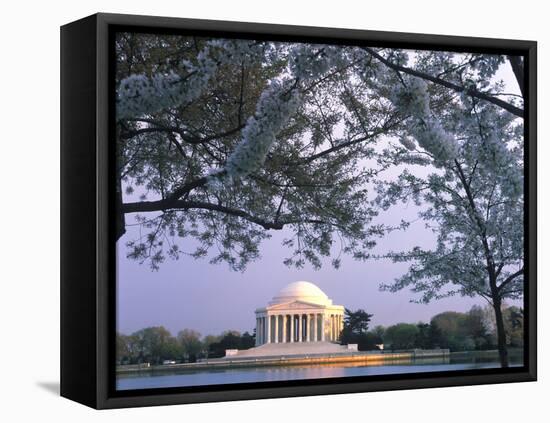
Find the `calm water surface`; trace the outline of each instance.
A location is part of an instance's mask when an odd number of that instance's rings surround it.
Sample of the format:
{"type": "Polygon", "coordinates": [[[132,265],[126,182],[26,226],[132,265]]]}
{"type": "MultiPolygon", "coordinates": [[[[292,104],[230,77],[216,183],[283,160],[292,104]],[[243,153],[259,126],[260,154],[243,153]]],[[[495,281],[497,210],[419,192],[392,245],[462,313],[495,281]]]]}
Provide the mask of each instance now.
{"type": "MultiPolygon", "coordinates": [[[[413,373],[491,368],[498,368],[500,365],[496,354],[488,356],[483,354],[469,353],[471,354],[452,354],[450,359],[423,359],[389,362],[382,365],[346,364],[347,363],[295,366],[281,366],[250,368],[201,370],[193,371],[186,370],[162,371],[149,371],[138,373],[117,375],[117,390],[176,387],[255,382],[343,377],[413,373]]],[[[521,354],[510,355],[511,366],[519,366],[523,365],[521,354]]]]}

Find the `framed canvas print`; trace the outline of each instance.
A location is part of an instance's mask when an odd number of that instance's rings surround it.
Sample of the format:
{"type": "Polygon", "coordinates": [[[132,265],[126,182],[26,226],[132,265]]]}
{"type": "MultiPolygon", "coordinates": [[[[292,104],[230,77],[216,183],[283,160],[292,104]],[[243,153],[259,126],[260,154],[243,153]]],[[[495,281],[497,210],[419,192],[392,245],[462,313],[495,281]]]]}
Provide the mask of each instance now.
{"type": "Polygon", "coordinates": [[[536,42],[528,41],[427,35],[121,15],[97,14],[61,27],[61,395],[95,408],[107,408],[536,380],[536,42]]]}

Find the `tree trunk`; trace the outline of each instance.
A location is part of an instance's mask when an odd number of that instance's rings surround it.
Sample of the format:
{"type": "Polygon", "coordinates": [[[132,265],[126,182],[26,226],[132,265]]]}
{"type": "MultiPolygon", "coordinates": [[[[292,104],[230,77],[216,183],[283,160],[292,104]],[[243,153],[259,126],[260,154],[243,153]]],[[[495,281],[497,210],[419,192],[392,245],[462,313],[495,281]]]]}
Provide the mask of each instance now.
{"type": "Polygon", "coordinates": [[[522,60],[520,56],[508,56],[512,69],[517,81],[522,96],[524,96],[524,73],[523,64],[522,60]]]}
{"type": "Polygon", "coordinates": [[[493,299],[493,306],[495,313],[496,326],[497,334],[497,342],[501,367],[506,369],[509,365],[508,360],[508,353],[506,345],[506,336],[502,311],[501,307],[501,303],[500,299],[493,299]]]}
{"type": "Polygon", "coordinates": [[[117,242],[123,235],[126,231],[125,226],[125,214],[122,208],[122,194],[120,184],[117,188],[116,197],[116,201],[115,212],[116,216],[115,227],[115,238],[117,242]]]}

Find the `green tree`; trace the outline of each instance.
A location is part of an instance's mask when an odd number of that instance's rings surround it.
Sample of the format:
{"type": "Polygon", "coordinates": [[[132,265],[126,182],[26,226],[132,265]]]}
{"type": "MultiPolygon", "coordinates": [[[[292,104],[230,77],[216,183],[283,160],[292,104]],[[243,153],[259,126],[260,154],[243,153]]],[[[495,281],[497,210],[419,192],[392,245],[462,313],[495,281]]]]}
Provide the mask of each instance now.
{"type": "Polygon", "coordinates": [[[177,335],[177,341],[180,346],[181,351],[186,361],[195,362],[198,356],[203,349],[203,344],[201,341],[201,336],[199,332],[189,329],[184,329],[179,331],[177,335]]]}
{"type": "Polygon", "coordinates": [[[116,359],[118,364],[127,364],[131,362],[132,358],[131,347],[130,342],[131,344],[131,337],[117,332],[116,335],[116,359]]]}
{"type": "Polygon", "coordinates": [[[345,329],[354,334],[360,334],[368,332],[369,323],[373,315],[368,313],[362,309],[358,309],[355,311],[345,308],[344,329],[345,329]]]}
{"type": "Polygon", "coordinates": [[[487,349],[493,347],[495,344],[496,337],[490,332],[490,322],[488,322],[486,313],[481,306],[474,305],[467,314],[467,317],[465,321],[466,331],[472,338],[475,345],[475,349],[487,349]]]}
{"type": "Polygon", "coordinates": [[[173,337],[171,335],[169,331],[162,326],[157,327],[150,327],[142,329],[132,334],[133,341],[135,344],[137,360],[141,363],[144,362],[149,362],[153,364],[160,364],[165,359],[173,359],[174,347],[173,337]]]}
{"type": "Polygon", "coordinates": [[[159,357],[158,362],[162,363],[164,360],[179,361],[183,353],[182,348],[177,339],[172,336],[170,336],[160,341],[161,343],[157,353],[159,357]]]}
{"type": "Polygon", "coordinates": [[[385,330],[384,326],[380,325],[377,325],[372,329],[372,333],[376,336],[381,339],[383,339],[385,331],[385,330]]]}
{"type": "Polygon", "coordinates": [[[416,347],[416,342],[419,331],[417,325],[406,323],[399,323],[394,325],[387,327],[384,334],[384,346],[388,345],[392,350],[401,349],[411,349],[416,347]]]}
{"type": "Polygon", "coordinates": [[[509,306],[504,309],[503,312],[504,319],[507,336],[507,344],[513,347],[524,347],[524,333],[523,326],[524,318],[523,309],[515,306],[509,306]]]}
{"type": "Polygon", "coordinates": [[[376,344],[381,343],[381,337],[373,333],[368,332],[369,323],[373,315],[368,313],[364,309],[359,309],[355,311],[345,308],[344,326],[339,337],[341,344],[357,344],[359,350],[363,351],[376,349],[376,344]]]}
{"type": "Polygon", "coordinates": [[[358,346],[358,350],[363,351],[368,351],[375,350],[379,349],[377,345],[383,344],[383,338],[377,333],[373,331],[367,331],[359,336],[358,343],[357,341],[358,346]]]}
{"type": "Polygon", "coordinates": [[[432,336],[432,325],[420,322],[417,325],[418,331],[415,340],[415,348],[429,349],[434,348],[432,336]]]}
{"type": "Polygon", "coordinates": [[[466,324],[468,320],[468,316],[464,313],[449,311],[438,314],[431,319],[431,325],[432,325],[438,328],[442,336],[441,337],[442,348],[448,348],[454,351],[460,351],[473,349],[473,339],[469,335],[466,324]]]}
{"type": "Polygon", "coordinates": [[[202,346],[201,355],[207,358],[210,356],[211,346],[216,343],[220,342],[221,336],[219,335],[206,335],[202,340],[202,346]]]}
{"type": "Polygon", "coordinates": [[[240,349],[247,349],[251,348],[255,346],[255,335],[251,334],[247,331],[246,331],[241,335],[241,340],[240,349]]]}
{"type": "Polygon", "coordinates": [[[224,357],[226,349],[241,349],[239,350],[248,349],[255,346],[255,337],[248,332],[244,332],[242,335],[237,331],[227,331],[222,333],[218,340],[211,343],[210,342],[208,354],[209,357],[224,357]]]}

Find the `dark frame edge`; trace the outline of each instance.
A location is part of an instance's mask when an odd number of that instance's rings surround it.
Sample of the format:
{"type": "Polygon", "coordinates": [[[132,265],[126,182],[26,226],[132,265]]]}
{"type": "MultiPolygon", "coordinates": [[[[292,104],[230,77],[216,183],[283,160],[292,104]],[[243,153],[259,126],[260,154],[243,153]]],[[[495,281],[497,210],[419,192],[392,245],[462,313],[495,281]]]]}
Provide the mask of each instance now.
{"type": "MultiPolygon", "coordinates": [[[[95,150],[93,175],[96,188],[92,193],[96,202],[93,206],[94,212],[94,297],[87,300],[87,306],[93,301],[94,313],[93,365],[86,370],[86,380],[92,380],[93,393],[88,392],[83,396],[67,389],[66,379],[63,374],[75,367],[64,364],[63,356],[67,354],[67,348],[63,348],[64,333],[68,308],[63,300],[63,290],[69,280],[63,269],[63,263],[70,254],[62,246],[62,395],[97,409],[257,399],[411,389],[533,381],[537,380],[536,319],[536,52],[536,42],[527,41],[449,36],[327,28],[217,21],[99,13],[62,27],[62,51],[63,47],[63,31],[78,23],[94,21],[94,66],[88,66],[88,72],[94,72],[95,86],[93,108],[94,117],[93,144],[95,150]],[[350,40],[361,38],[371,41],[386,40],[403,43],[405,37],[415,37],[414,44],[436,44],[449,48],[455,46],[501,48],[506,44],[510,49],[523,51],[528,64],[529,86],[528,142],[529,178],[528,190],[529,200],[529,249],[531,253],[528,258],[529,276],[529,292],[526,298],[530,305],[528,316],[529,328],[528,369],[523,372],[501,374],[436,377],[421,377],[412,379],[364,382],[350,382],[343,384],[322,383],[310,386],[245,389],[236,389],[229,386],[225,390],[207,392],[122,396],[112,396],[109,387],[109,319],[115,318],[109,312],[109,219],[108,178],[109,148],[109,125],[108,118],[109,90],[107,77],[109,68],[109,25],[123,25],[196,29],[205,29],[238,33],[289,34],[305,37],[312,37],[312,33],[321,33],[323,37],[346,38],[350,40]]],[[[73,228],[65,220],[63,197],[67,198],[63,167],[67,159],[62,160],[62,228],[73,228]]],[[[63,140],[64,116],[62,105],[62,156],[69,153],[63,140]]],[[[79,267],[73,263],[64,265],[70,268],[79,267]]],[[[90,340],[78,339],[79,345],[90,340]]],[[[64,95],[62,72],[62,100],[64,95]]],[[[82,260],[82,253],[77,259],[82,260]]]]}
{"type": "Polygon", "coordinates": [[[61,320],[60,325],[60,391],[62,396],[91,407],[97,407],[96,385],[98,380],[96,370],[97,355],[96,258],[95,244],[96,238],[96,182],[96,154],[95,150],[96,130],[96,43],[96,16],[92,15],[70,24],[62,26],[60,31],[61,51],[61,77],[60,86],[61,108],[60,112],[61,156],[60,183],[61,193],[60,212],[61,240],[60,263],[61,278],[60,307],[61,320]]]}
{"type": "Polygon", "coordinates": [[[529,372],[519,372],[504,374],[468,376],[448,376],[444,378],[428,377],[417,379],[410,379],[368,382],[349,382],[342,384],[324,384],[308,386],[249,389],[234,390],[229,387],[224,390],[209,392],[170,394],[164,394],[137,396],[126,396],[112,397],[99,402],[98,409],[108,409],[132,407],[141,407],[184,404],[252,400],[343,394],[347,394],[389,391],[397,391],[415,389],[445,388],[465,386],[484,385],[518,382],[532,382],[537,379],[529,372]]]}
{"type": "Polygon", "coordinates": [[[176,29],[183,28],[191,30],[201,30],[253,35],[262,34],[277,36],[277,35],[310,38],[335,38],[356,41],[360,39],[367,39],[372,43],[393,44],[399,44],[403,49],[410,45],[420,49],[423,44],[430,48],[436,44],[442,48],[457,48],[464,46],[470,48],[482,45],[485,50],[494,48],[501,50],[528,50],[531,46],[536,45],[536,41],[528,40],[450,35],[442,35],[419,33],[326,27],[279,24],[236,21],[228,21],[186,18],[109,13],[97,13],[98,20],[102,21],[108,25],[129,26],[139,26],[162,29],[176,29]]]}
{"type": "Polygon", "coordinates": [[[537,83],[537,42],[531,42],[525,57],[527,69],[527,88],[528,97],[525,103],[527,112],[526,138],[528,170],[526,174],[525,189],[527,196],[528,211],[527,218],[528,227],[526,232],[528,236],[526,243],[527,259],[527,272],[525,282],[529,292],[524,298],[528,305],[527,323],[528,329],[526,343],[528,347],[528,371],[532,381],[536,381],[538,368],[537,335],[537,171],[538,167],[537,160],[537,83]]]}

